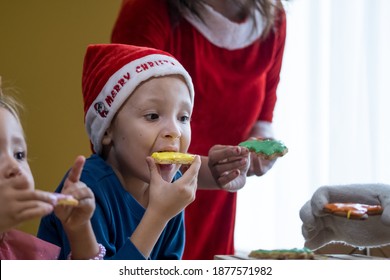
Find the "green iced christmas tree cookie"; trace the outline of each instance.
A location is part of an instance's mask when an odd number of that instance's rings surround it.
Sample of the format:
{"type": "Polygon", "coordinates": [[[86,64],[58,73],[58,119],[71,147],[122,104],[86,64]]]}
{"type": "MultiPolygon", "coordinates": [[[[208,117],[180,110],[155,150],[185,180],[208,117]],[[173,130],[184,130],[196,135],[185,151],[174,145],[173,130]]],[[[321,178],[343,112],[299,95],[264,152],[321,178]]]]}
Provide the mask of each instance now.
{"type": "Polygon", "coordinates": [[[280,141],[272,139],[257,139],[253,140],[248,140],[240,143],[239,146],[245,147],[249,149],[250,151],[254,152],[263,158],[267,160],[271,160],[277,157],[280,157],[284,155],[288,152],[288,148],[280,141]]]}

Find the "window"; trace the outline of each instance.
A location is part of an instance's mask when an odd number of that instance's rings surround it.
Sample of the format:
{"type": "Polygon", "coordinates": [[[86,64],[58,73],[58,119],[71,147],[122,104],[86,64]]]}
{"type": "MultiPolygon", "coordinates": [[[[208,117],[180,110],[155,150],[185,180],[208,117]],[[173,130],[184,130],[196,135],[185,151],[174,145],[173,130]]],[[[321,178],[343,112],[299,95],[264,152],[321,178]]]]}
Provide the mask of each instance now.
{"type": "Polygon", "coordinates": [[[286,3],[287,21],[287,37],[284,60],[278,92],[278,100],[275,110],[274,125],[276,136],[288,146],[289,152],[277,161],[272,170],[263,177],[250,177],[247,186],[238,192],[238,204],[235,239],[237,251],[245,251],[259,248],[270,249],[280,248],[303,247],[299,210],[319,186],[355,183],[390,183],[390,0],[293,0],[286,3]]]}

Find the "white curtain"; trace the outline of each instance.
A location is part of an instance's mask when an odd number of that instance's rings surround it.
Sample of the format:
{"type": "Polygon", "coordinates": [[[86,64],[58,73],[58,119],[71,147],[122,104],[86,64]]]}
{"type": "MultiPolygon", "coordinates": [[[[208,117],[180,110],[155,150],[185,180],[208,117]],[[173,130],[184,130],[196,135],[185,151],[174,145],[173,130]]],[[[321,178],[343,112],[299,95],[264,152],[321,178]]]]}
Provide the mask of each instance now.
{"type": "Polygon", "coordinates": [[[289,147],[289,152],[277,161],[272,170],[263,177],[250,177],[247,185],[238,193],[238,205],[235,236],[236,248],[240,253],[261,248],[267,249],[303,247],[299,210],[319,186],[354,183],[390,183],[390,0],[293,0],[286,3],[287,21],[287,37],[284,61],[278,93],[278,100],[274,115],[274,125],[277,138],[283,141],[289,147]]]}

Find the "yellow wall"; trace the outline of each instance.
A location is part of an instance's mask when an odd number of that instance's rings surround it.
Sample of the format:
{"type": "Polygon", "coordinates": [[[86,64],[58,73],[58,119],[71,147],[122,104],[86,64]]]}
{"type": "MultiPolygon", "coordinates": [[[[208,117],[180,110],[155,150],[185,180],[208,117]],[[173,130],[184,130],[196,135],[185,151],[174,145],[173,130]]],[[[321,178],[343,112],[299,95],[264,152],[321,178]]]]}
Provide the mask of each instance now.
{"type": "MultiPolygon", "coordinates": [[[[87,45],[91,43],[109,43],[111,31],[122,0],[77,0],[61,1],[45,0],[23,1],[1,0],[0,5],[0,72],[3,82],[3,86],[12,86],[18,89],[17,99],[21,101],[25,107],[22,117],[22,121],[27,137],[29,161],[35,178],[36,188],[53,191],[78,154],[89,156],[90,152],[88,139],[83,124],[83,109],[81,89],[81,74],[84,53],[87,45]]],[[[20,228],[35,235],[39,221],[37,220],[22,225],[20,228]]]]}

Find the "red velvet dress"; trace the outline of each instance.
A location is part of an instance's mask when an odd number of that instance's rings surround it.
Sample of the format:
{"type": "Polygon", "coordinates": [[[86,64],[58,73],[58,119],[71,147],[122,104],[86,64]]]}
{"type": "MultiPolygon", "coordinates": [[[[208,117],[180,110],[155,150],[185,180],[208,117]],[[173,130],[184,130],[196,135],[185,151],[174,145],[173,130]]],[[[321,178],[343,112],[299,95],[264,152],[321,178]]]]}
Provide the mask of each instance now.
{"type": "MultiPolygon", "coordinates": [[[[272,32],[263,40],[258,39],[246,47],[231,50],[212,43],[196,28],[185,19],[170,13],[166,0],[130,0],[123,4],[112,34],[112,42],[152,47],[164,50],[174,55],[188,71],[194,81],[195,93],[194,109],[191,121],[192,137],[189,152],[207,156],[210,148],[215,144],[235,145],[248,138],[251,128],[258,120],[272,122],[274,108],[276,101],[276,89],[278,85],[286,34],[286,26],[284,13],[278,23],[277,32],[272,32]]],[[[236,194],[218,190],[198,190],[195,201],[185,209],[186,235],[186,243],[183,259],[211,259],[217,254],[234,254],[234,232],[236,205],[236,194]]]]}

